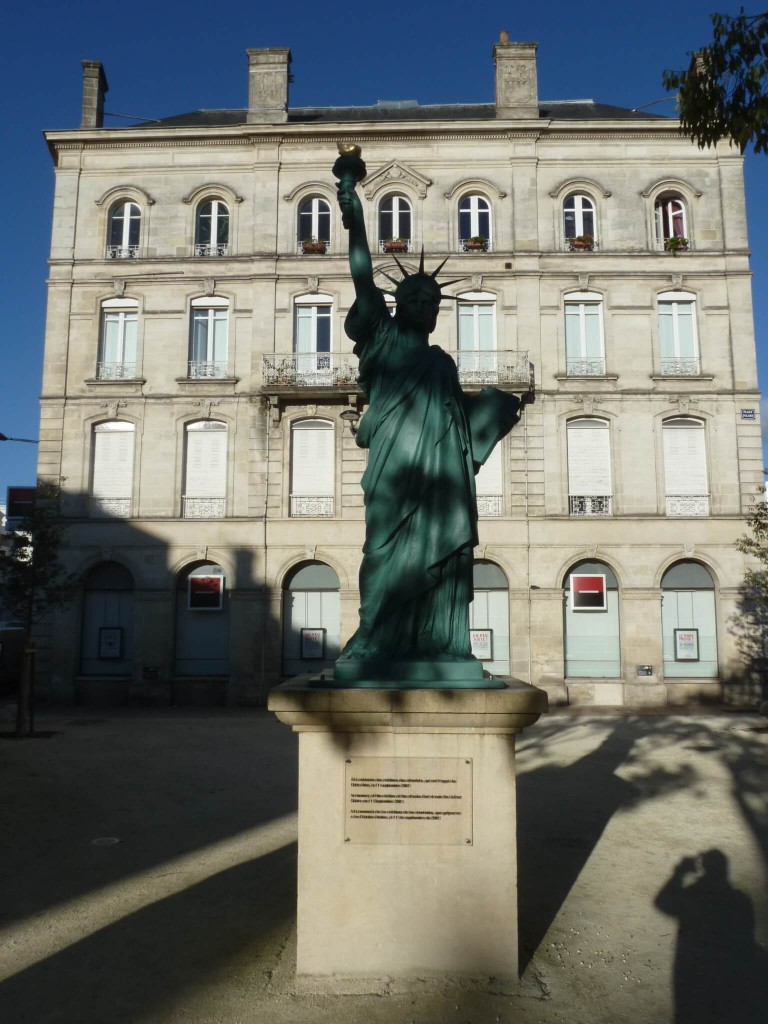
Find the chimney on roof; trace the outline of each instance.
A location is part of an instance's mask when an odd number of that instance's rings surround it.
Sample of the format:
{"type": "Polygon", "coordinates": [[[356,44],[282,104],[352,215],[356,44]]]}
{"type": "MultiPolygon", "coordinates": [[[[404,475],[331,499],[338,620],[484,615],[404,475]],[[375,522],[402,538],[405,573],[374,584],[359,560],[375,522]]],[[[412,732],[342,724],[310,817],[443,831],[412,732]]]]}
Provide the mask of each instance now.
{"type": "Polygon", "coordinates": [[[103,127],[103,117],[104,97],[108,89],[108,85],[101,61],[82,60],[81,64],[83,69],[83,89],[81,123],[80,127],[84,129],[103,127]]]}
{"type": "Polygon", "coordinates": [[[291,52],[288,48],[246,49],[249,66],[249,94],[247,122],[253,124],[283,123],[287,121],[288,99],[288,90],[290,79],[291,52]]]}
{"type": "Polygon", "coordinates": [[[536,60],[537,42],[509,42],[507,31],[502,31],[499,42],[494,45],[493,56],[495,67],[495,91],[496,117],[508,119],[535,118],[539,117],[536,60]]]}

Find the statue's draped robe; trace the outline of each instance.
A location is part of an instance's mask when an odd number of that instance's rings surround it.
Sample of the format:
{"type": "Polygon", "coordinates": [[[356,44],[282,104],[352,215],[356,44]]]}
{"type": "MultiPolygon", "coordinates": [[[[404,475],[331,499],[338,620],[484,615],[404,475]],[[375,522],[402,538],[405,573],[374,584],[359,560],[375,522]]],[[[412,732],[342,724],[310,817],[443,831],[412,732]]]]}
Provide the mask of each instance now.
{"type": "MultiPolygon", "coordinates": [[[[473,456],[471,414],[472,401],[462,394],[454,361],[441,348],[417,341],[402,330],[379,292],[373,312],[364,318],[355,302],[346,319],[345,330],[353,340],[360,364],[360,383],[370,400],[357,434],[357,444],[369,450],[368,466],[362,479],[365,504],[366,537],[360,574],[360,627],[342,652],[342,659],[400,660],[434,658],[471,659],[468,606],[472,598],[472,550],[477,541],[477,512],[474,477],[476,465],[488,456],[492,443],[480,458],[473,456]]],[[[495,391],[504,404],[509,423],[496,429],[494,442],[511,428],[518,401],[495,391]]]]}

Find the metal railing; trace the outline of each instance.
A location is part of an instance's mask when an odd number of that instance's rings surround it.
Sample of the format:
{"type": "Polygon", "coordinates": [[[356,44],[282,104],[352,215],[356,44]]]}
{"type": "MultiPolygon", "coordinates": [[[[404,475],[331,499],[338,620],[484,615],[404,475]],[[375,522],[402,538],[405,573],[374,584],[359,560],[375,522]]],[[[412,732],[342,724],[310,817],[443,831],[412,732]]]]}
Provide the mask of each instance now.
{"type": "Polygon", "coordinates": [[[612,495],[569,495],[569,515],[573,517],[604,517],[612,515],[612,495]]]}
{"type": "Polygon", "coordinates": [[[183,518],[206,519],[223,518],[225,514],[225,497],[201,497],[183,496],[183,518]]]}
{"type": "Polygon", "coordinates": [[[221,257],[229,255],[229,247],[228,243],[208,243],[204,244],[196,243],[194,247],[194,255],[197,257],[221,257]]]}
{"type": "Polygon", "coordinates": [[[481,517],[500,517],[502,514],[502,495],[477,495],[477,501],[478,515],[481,517]]]}
{"type": "Polygon", "coordinates": [[[107,259],[132,259],[138,257],[139,249],[139,245],[120,246],[122,245],[108,245],[106,248],[106,253],[105,255],[107,259]]]}
{"type": "Polygon", "coordinates": [[[332,249],[330,241],[317,240],[307,244],[303,241],[297,241],[297,252],[301,255],[321,255],[331,253],[332,249]]]}
{"type": "Polygon", "coordinates": [[[574,358],[568,357],[566,360],[566,374],[569,376],[601,376],[605,375],[605,360],[603,357],[587,358],[574,358]]]}
{"type": "Polygon", "coordinates": [[[124,380],[135,379],[136,375],[136,363],[114,362],[97,362],[96,379],[103,380],[124,380]]]}
{"type": "Polygon", "coordinates": [[[660,374],[666,376],[695,376],[700,374],[700,361],[698,357],[662,357],[660,360],[660,374]]]}
{"type": "Polygon", "coordinates": [[[334,516],[334,496],[322,496],[290,495],[290,516],[300,518],[329,518],[334,516]]]}
{"type": "Polygon", "coordinates": [[[672,517],[707,517],[710,513],[710,501],[708,493],[699,495],[666,495],[666,515],[672,517]]]}
{"type": "Polygon", "coordinates": [[[117,497],[91,496],[90,501],[90,516],[94,518],[129,518],[131,515],[131,497],[117,497]]]}
{"type": "Polygon", "coordinates": [[[576,238],[568,238],[564,240],[564,250],[570,252],[592,252],[597,251],[599,247],[597,239],[593,239],[592,243],[582,243],[576,238]]]}
{"type": "Polygon", "coordinates": [[[264,384],[268,386],[331,387],[355,387],[358,372],[357,361],[354,357],[335,353],[297,353],[292,355],[280,356],[263,356],[262,370],[264,384]]]}
{"type": "Polygon", "coordinates": [[[393,245],[393,240],[386,240],[379,240],[378,244],[379,252],[383,254],[391,254],[396,255],[405,254],[413,252],[413,243],[411,239],[399,239],[398,241],[401,245],[387,249],[387,246],[393,245]]]}
{"type": "Polygon", "coordinates": [[[534,373],[533,364],[529,361],[528,352],[460,350],[448,352],[456,363],[460,383],[471,385],[501,384],[533,386],[534,373]]]}
{"type": "Polygon", "coordinates": [[[481,252],[490,253],[492,250],[492,244],[490,239],[486,239],[482,244],[473,242],[473,238],[460,238],[458,241],[460,252],[481,252]]]}
{"type": "Polygon", "coordinates": [[[190,361],[188,364],[188,379],[195,379],[226,378],[228,371],[228,367],[226,362],[203,361],[190,361]]]}

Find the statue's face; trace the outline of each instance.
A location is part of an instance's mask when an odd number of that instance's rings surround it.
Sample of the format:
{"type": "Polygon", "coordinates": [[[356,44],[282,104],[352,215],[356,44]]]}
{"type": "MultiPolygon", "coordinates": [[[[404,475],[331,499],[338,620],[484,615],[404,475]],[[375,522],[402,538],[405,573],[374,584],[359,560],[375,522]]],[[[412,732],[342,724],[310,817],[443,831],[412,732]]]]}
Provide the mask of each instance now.
{"type": "Polygon", "coordinates": [[[421,279],[415,276],[406,279],[398,288],[396,293],[397,307],[397,317],[401,324],[431,333],[435,328],[440,302],[440,295],[439,288],[431,278],[421,279]]]}

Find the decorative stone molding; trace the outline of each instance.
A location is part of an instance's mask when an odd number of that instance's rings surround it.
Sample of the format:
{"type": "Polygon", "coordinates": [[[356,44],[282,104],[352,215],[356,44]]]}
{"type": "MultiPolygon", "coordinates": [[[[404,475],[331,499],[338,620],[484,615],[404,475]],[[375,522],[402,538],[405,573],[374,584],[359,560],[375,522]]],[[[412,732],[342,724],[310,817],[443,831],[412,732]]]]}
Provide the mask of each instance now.
{"type": "Polygon", "coordinates": [[[590,274],[579,274],[578,277],[579,286],[582,291],[588,291],[590,284],[590,274]]]}
{"type": "Polygon", "coordinates": [[[312,181],[299,184],[288,193],[284,194],[283,199],[287,202],[292,202],[298,198],[313,196],[317,195],[327,199],[332,203],[332,208],[335,195],[327,181],[312,181]]]}
{"type": "Polygon", "coordinates": [[[566,194],[575,191],[584,191],[589,193],[598,194],[604,198],[608,198],[612,195],[611,191],[593,179],[585,178],[568,178],[562,182],[554,189],[549,194],[551,198],[557,199],[566,194]]]}
{"type": "Polygon", "coordinates": [[[307,282],[307,291],[310,293],[319,293],[319,276],[308,276],[306,280],[307,282]]]}
{"type": "Polygon", "coordinates": [[[125,294],[126,283],[125,279],[117,278],[113,282],[113,294],[118,298],[123,298],[125,294]]]}
{"type": "Polygon", "coordinates": [[[315,417],[317,414],[317,408],[318,408],[316,404],[308,404],[306,407],[308,417],[315,417]]]}
{"type": "Polygon", "coordinates": [[[194,406],[203,410],[205,419],[210,419],[212,408],[218,407],[221,403],[220,399],[200,399],[193,403],[194,406]]]}
{"type": "Polygon", "coordinates": [[[444,198],[451,200],[459,193],[476,191],[495,194],[497,198],[506,198],[507,192],[499,188],[499,186],[486,179],[475,178],[461,180],[451,189],[444,193],[444,198]]]}
{"type": "Polygon", "coordinates": [[[317,546],[316,544],[307,544],[305,547],[305,552],[307,559],[314,561],[316,556],[317,546]]]}
{"type": "Polygon", "coordinates": [[[203,278],[203,288],[205,296],[214,296],[216,289],[216,283],[215,279],[211,277],[206,277],[208,278],[203,278]]]}
{"type": "Polygon", "coordinates": [[[107,412],[108,417],[111,421],[117,419],[119,414],[119,410],[125,407],[127,403],[123,400],[113,400],[109,401],[103,401],[102,406],[107,412]]]}
{"type": "Polygon", "coordinates": [[[141,205],[143,201],[146,205],[150,206],[155,204],[155,199],[141,187],[133,185],[122,185],[111,188],[102,194],[100,198],[95,200],[95,204],[99,207],[110,205],[113,200],[120,198],[132,199],[141,205]]]}
{"type": "Polygon", "coordinates": [[[666,178],[657,181],[651,184],[644,190],[640,193],[643,198],[647,199],[655,196],[662,192],[673,191],[678,191],[692,198],[700,198],[703,193],[684,180],[676,178],[666,178]]]}
{"type": "Polygon", "coordinates": [[[683,281],[683,275],[678,273],[670,275],[672,285],[676,289],[681,290],[684,288],[683,281]]]}
{"type": "Polygon", "coordinates": [[[425,198],[429,187],[433,184],[432,180],[421,174],[412,168],[394,160],[366,178],[363,187],[364,194],[369,200],[386,187],[408,187],[421,199],[425,198]]]}
{"type": "Polygon", "coordinates": [[[244,197],[240,196],[230,187],[221,183],[208,183],[194,189],[186,195],[182,197],[182,203],[189,205],[195,203],[200,199],[207,195],[216,196],[221,196],[228,199],[232,202],[238,204],[244,202],[244,197]]]}

